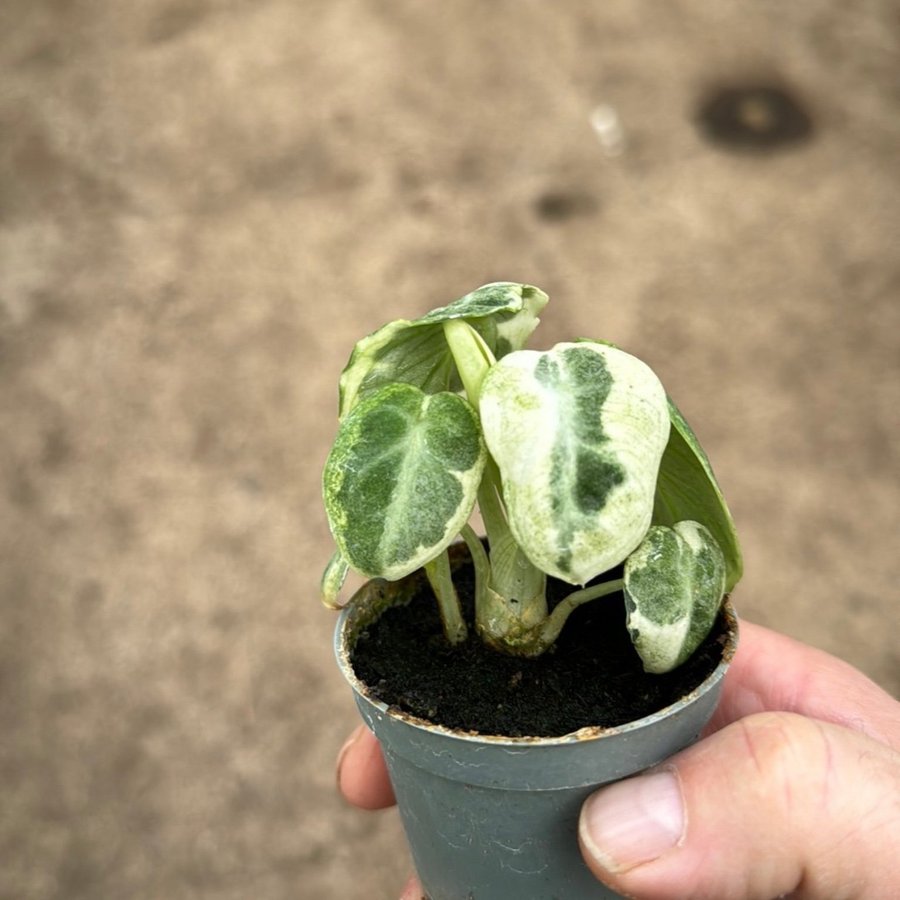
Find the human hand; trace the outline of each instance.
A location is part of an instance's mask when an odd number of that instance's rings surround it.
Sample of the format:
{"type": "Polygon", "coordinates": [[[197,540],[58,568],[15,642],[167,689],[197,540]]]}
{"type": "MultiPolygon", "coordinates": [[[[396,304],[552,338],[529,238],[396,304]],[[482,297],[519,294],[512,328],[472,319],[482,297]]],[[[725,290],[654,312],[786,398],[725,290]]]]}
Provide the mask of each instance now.
{"type": "MultiPolygon", "coordinates": [[[[900,895],[900,757],[900,704],[850,665],[762,627],[742,622],[739,649],[725,679],[721,701],[703,739],[650,771],[598,790],[584,805],[578,833],[585,861],[598,878],[620,893],[649,900],[696,898],[766,900],[787,894],[809,900],[889,900],[900,895]]],[[[368,810],[392,805],[393,794],[378,743],[362,725],[344,746],[338,762],[338,784],[347,801],[368,810]]],[[[411,879],[400,900],[419,900],[422,888],[411,879]]]]}

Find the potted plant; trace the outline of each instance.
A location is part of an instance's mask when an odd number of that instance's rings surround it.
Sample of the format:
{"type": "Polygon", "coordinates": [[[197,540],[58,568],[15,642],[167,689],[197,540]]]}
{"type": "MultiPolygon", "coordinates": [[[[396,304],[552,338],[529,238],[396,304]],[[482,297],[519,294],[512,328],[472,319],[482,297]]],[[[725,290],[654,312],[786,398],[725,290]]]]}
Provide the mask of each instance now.
{"type": "Polygon", "coordinates": [[[495,282],[415,320],[394,321],[358,342],[340,379],[340,427],[323,472],[323,499],[337,549],[321,580],[325,603],[333,608],[350,567],[372,580],[347,603],[336,631],[336,651],[363,715],[382,743],[417,869],[431,900],[610,897],[582,866],[575,839],[578,810],[595,787],[652,765],[694,740],[711,713],[736,639],[736,623],[726,597],[741,576],[742,561],[733,523],[706,455],[650,367],[610,343],[579,339],[541,352],[524,349],[548,297],[534,286],[495,282]],[[635,695],[630,719],[611,718],[584,699],[611,687],[635,695]],[[469,523],[476,507],[484,524],[483,539],[469,523]]]}

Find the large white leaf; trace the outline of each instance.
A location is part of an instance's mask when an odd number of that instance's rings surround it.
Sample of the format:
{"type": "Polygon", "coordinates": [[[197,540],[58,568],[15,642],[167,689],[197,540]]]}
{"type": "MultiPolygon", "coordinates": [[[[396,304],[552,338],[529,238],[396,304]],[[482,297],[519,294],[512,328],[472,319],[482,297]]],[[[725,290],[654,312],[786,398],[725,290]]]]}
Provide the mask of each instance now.
{"type": "Polygon", "coordinates": [[[632,641],[648,672],[661,673],[671,670],[686,661],[710,631],[724,595],[726,580],[725,559],[712,533],[700,523],[682,520],[672,527],[652,525],[643,542],[626,561],[624,572],[627,625],[632,641]]]}
{"type": "Polygon", "coordinates": [[[657,377],[645,363],[617,348],[592,342],[563,343],[546,352],[522,351],[509,354],[489,371],[482,386],[480,409],[485,440],[501,472],[504,499],[512,532],[530,561],[543,571],[573,584],[582,584],[623,561],[638,546],[650,525],[658,467],[669,433],[669,414],[665,392],[657,377]]]}
{"type": "Polygon", "coordinates": [[[471,515],[486,458],[477,415],[467,401],[449,392],[428,395],[408,384],[392,384],[366,397],[344,418],[323,472],[323,493],[330,526],[341,555],[359,574],[396,580],[433,560],[454,538],[471,515]]]}

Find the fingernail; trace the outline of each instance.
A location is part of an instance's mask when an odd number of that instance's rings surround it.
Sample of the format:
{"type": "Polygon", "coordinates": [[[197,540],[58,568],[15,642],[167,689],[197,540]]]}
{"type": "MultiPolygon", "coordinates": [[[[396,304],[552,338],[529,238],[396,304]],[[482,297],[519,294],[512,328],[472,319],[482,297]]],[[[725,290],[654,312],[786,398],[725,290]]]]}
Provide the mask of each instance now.
{"type": "Polygon", "coordinates": [[[335,776],[338,786],[340,786],[341,776],[341,769],[346,756],[349,751],[358,741],[362,735],[365,729],[365,725],[359,725],[354,730],[342,746],[337,756],[335,776]]]}
{"type": "Polygon", "coordinates": [[[634,777],[601,789],[587,800],[583,807],[579,825],[579,834],[585,850],[608,872],[619,874],[656,859],[679,844],[684,836],[685,816],[682,794],[677,775],[673,770],[661,770],[650,774],[634,777]]]}

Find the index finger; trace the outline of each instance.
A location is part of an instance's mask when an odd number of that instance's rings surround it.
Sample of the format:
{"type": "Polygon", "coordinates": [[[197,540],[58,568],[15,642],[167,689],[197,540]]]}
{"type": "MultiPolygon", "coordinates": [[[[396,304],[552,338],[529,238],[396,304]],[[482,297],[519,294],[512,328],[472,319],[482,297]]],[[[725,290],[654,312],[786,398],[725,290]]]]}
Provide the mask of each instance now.
{"type": "Polygon", "coordinates": [[[758,712],[771,711],[792,712],[843,726],[862,733],[895,748],[900,747],[900,703],[859,671],[840,659],[761,626],[742,621],[738,648],[724,681],[722,698],[705,733],[711,733],[737,720],[758,712]]]}
{"type": "Polygon", "coordinates": [[[395,801],[385,761],[378,741],[365,725],[359,725],[340,751],[337,764],[337,781],[339,789],[348,802],[363,809],[374,810],[381,809],[393,805],[395,801]]]}

